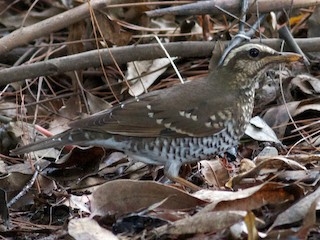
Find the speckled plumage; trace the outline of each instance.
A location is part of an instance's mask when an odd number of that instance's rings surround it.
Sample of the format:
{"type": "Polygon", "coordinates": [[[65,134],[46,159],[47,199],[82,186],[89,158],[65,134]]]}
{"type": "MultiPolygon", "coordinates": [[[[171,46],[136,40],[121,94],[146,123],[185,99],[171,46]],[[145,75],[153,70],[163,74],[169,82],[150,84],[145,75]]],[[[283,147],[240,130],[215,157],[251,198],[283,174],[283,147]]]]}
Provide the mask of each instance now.
{"type": "Polygon", "coordinates": [[[74,122],[70,124],[71,129],[54,137],[16,149],[14,153],[19,154],[51,147],[59,147],[69,144],[75,144],[84,146],[95,145],[124,151],[127,155],[136,160],[151,164],[164,165],[166,175],[172,178],[177,178],[181,164],[207,159],[215,155],[220,155],[236,146],[243,134],[252,114],[254,97],[254,88],[256,76],[262,73],[266,67],[274,63],[293,62],[301,59],[300,55],[292,53],[279,53],[264,45],[248,43],[231,50],[221,65],[219,66],[205,78],[189,82],[166,89],[150,92],[136,99],[131,100],[85,119],[74,122]]]}

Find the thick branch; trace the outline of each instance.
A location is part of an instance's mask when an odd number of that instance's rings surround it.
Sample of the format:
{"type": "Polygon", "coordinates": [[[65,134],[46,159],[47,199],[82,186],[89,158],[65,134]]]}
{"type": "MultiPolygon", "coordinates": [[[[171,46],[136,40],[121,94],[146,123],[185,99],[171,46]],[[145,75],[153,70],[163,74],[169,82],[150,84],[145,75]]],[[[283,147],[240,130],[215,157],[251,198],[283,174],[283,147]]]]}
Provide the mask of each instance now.
{"type": "MultiPolygon", "coordinates": [[[[227,1],[225,0],[211,0],[209,1],[201,1],[194,3],[184,5],[158,9],[146,12],[149,17],[153,17],[160,16],[167,14],[180,15],[196,15],[205,14],[216,15],[222,13],[221,9],[222,9],[233,14],[240,13],[240,8],[242,0],[227,1]]],[[[283,9],[306,8],[311,6],[315,6],[320,4],[319,0],[293,0],[295,1],[287,0],[276,0],[278,1],[270,0],[250,0],[249,3],[250,7],[248,11],[250,13],[256,13],[258,8],[259,13],[266,13],[272,11],[282,11],[283,9]]]]}
{"type": "MultiPolygon", "coordinates": [[[[101,51],[95,50],[82,53],[31,64],[19,66],[1,70],[0,73],[0,85],[4,85],[25,79],[56,74],[71,71],[83,69],[90,67],[100,67],[99,54],[101,54],[104,65],[114,64],[110,54],[113,55],[118,64],[123,64],[131,61],[138,60],[157,59],[155,58],[165,57],[165,54],[158,44],[142,44],[144,45],[128,46],[99,50],[101,51]]],[[[177,42],[173,43],[163,44],[172,57],[176,56],[181,57],[199,57],[210,56],[216,42],[177,42]]],[[[320,51],[320,38],[311,38],[307,39],[295,39],[304,52],[315,52],[320,51]]],[[[278,39],[269,39],[261,41],[279,51],[282,40],[278,39]]],[[[257,42],[261,40],[253,40],[253,42],[257,42]]]]}
{"type": "MultiPolygon", "coordinates": [[[[22,27],[5,36],[0,39],[0,55],[9,51],[19,46],[26,44],[31,41],[40,37],[49,35],[51,33],[60,30],[69,26],[88,17],[89,15],[89,7],[88,3],[84,3],[84,4],[59,14],[27,27],[22,27]]],[[[106,8],[110,1],[111,0],[91,0],[91,6],[95,9],[99,9],[106,8]]]]}

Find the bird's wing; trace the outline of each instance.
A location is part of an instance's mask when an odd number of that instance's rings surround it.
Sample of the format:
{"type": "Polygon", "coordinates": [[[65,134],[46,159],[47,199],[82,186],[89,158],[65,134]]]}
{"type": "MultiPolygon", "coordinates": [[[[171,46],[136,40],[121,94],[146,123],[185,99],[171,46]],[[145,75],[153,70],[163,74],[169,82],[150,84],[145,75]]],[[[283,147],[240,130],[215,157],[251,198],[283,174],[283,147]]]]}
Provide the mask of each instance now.
{"type": "Polygon", "coordinates": [[[133,99],[123,103],[123,104],[81,120],[70,123],[71,128],[78,128],[108,132],[114,134],[143,137],[174,136],[196,136],[194,137],[207,136],[219,132],[224,128],[224,123],[227,119],[231,119],[233,114],[232,110],[237,96],[234,94],[225,95],[225,89],[210,88],[204,83],[200,82],[204,80],[195,80],[190,82],[172,87],[164,90],[154,91],[139,97],[139,100],[133,99]]]}

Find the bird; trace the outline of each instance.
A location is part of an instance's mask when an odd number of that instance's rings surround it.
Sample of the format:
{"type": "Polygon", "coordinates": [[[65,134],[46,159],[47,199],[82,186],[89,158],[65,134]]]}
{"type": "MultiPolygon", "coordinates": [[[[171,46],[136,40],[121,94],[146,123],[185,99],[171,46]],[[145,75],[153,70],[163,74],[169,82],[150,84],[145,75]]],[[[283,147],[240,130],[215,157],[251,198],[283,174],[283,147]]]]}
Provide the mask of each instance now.
{"type": "Polygon", "coordinates": [[[18,155],[44,149],[62,147],[66,145],[97,146],[122,151],[130,158],[144,163],[164,166],[164,174],[170,179],[188,186],[195,186],[179,176],[180,167],[184,164],[196,162],[229,152],[235,152],[231,150],[237,147],[251,118],[254,106],[255,84],[259,76],[264,73],[266,69],[276,64],[302,61],[302,56],[298,54],[289,52],[279,52],[265,45],[256,43],[245,43],[230,50],[220,65],[208,73],[206,77],[176,85],[169,88],[149,92],[136,98],[129,99],[111,108],[85,118],[69,123],[70,129],[55,136],[14,149],[11,153],[18,155]]]}

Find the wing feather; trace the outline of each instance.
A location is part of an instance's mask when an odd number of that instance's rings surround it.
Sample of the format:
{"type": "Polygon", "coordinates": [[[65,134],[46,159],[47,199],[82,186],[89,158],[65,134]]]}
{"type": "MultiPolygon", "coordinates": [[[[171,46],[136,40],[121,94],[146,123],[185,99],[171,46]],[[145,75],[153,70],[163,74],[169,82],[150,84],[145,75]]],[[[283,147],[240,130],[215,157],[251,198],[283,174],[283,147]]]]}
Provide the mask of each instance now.
{"type": "MultiPolygon", "coordinates": [[[[193,81],[166,89],[148,93],[139,98],[139,100],[133,99],[127,101],[122,104],[84,119],[76,121],[69,125],[73,128],[81,128],[85,129],[109,132],[109,133],[130,136],[147,137],[170,136],[197,136],[197,137],[210,135],[221,131],[227,118],[220,119],[219,116],[209,118],[217,112],[223,113],[228,112],[232,113],[233,105],[237,96],[231,93],[227,97],[224,93],[224,89],[207,87],[208,84],[200,81],[208,81],[205,79],[193,81]],[[208,96],[208,99],[203,99],[203,95],[208,96]]],[[[227,117],[230,119],[231,115],[227,117]]]]}

